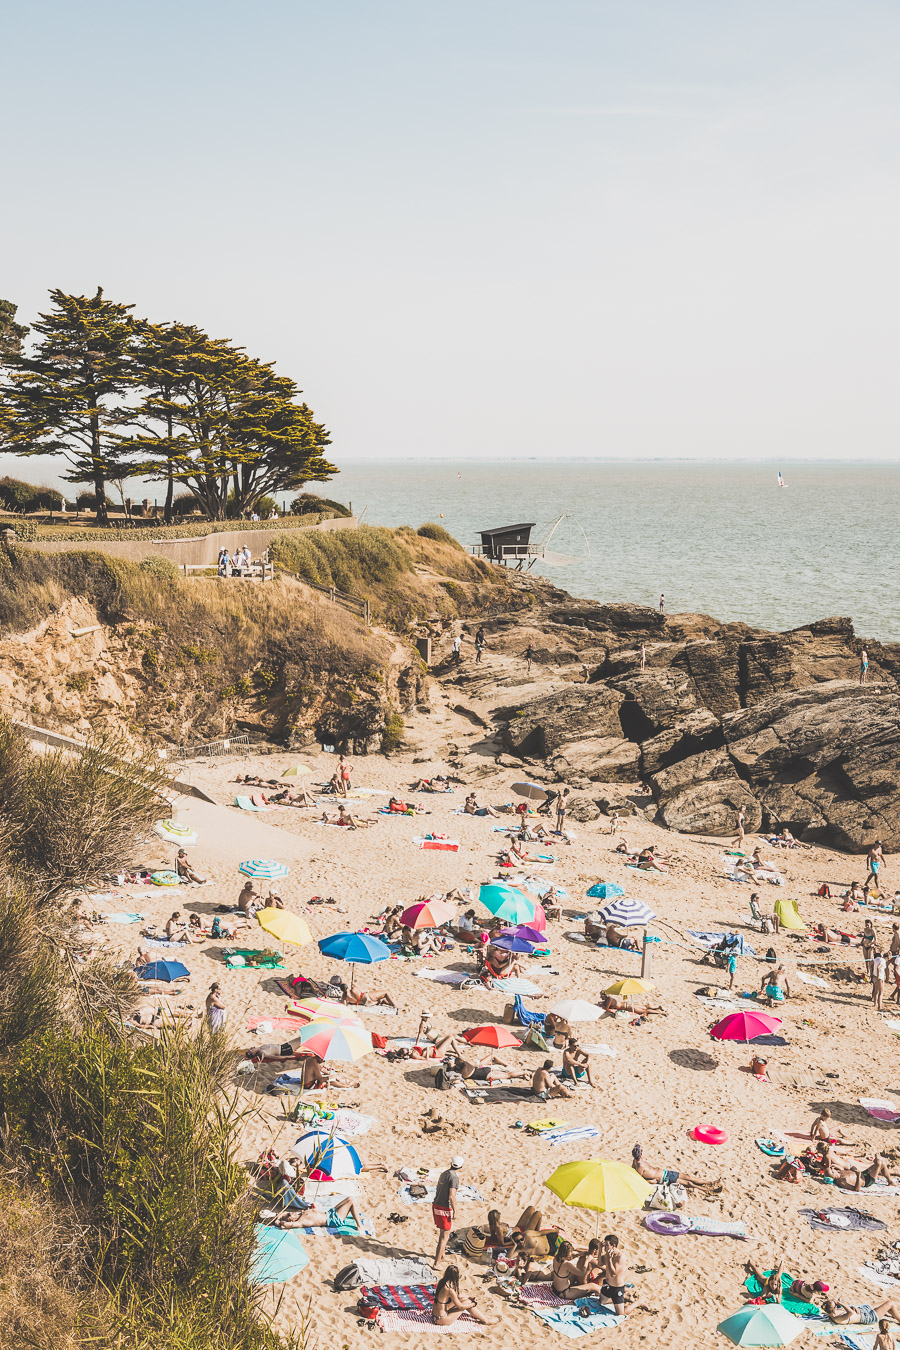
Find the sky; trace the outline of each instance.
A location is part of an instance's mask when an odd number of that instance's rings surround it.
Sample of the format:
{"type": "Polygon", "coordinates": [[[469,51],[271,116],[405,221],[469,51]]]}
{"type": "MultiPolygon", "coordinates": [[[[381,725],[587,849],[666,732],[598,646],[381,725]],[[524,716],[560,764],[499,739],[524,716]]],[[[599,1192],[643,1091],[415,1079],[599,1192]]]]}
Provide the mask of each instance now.
{"type": "MultiPolygon", "coordinates": [[[[900,314],[900,9],[895,0],[367,0],[156,0],[150,4],[34,0],[4,9],[1,295],[17,302],[24,323],[44,307],[49,287],[122,299],[153,320],[180,319],[232,340],[294,378],[333,436],[332,459],[557,457],[898,458],[896,354],[900,314]]],[[[0,470],[47,478],[39,462],[0,460],[0,470]]]]}

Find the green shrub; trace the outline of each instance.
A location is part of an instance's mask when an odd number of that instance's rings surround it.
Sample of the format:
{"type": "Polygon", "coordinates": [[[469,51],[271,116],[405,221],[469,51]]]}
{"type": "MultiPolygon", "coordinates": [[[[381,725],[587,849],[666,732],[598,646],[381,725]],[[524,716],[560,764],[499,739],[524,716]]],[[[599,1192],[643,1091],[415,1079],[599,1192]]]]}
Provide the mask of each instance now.
{"type": "Polygon", "coordinates": [[[177,566],[172,560],[160,555],[148,555],[140,561],[139,565],[141,572],[160,579],[170,581],[178,578],[180,574],[177,566]]]}
{"type": "Polygon", "coordinates": [[[402,574],[413,570],[413,559],[409,551],[386,528],[362,526],[358,528],[325,532],[311,532],[280,536],[272,541],[269,548],[270,556],[283,569],[318,585],[335,587],[349,593],[357,594],[367,586],[377,585],[388,586],[402,574]]]}
{"type": "Polygon", "coordinates": [[[386,717],[383,730],[381,748],[384,754],[391,753],[400,747],[405,726],[404,719],[397,713],[391,713],[386,717]]]}
{"type": "Polygon", "coordinates": [[[419,536],[433,541],[447,544],[458,549],[462,549],[462,545],[439,523],[429,522],[420,526],[416,532],[419,536]]]}
{"type": "Polygon", "coordinates": [[[350,510],[345,506],[333,500],[324,498],[312,493],[301,493],[290,503],[290,512],[295,515],[304,515],[312,513],[318,513],[336,518],[344,518],[352,516],[350,510]]]}

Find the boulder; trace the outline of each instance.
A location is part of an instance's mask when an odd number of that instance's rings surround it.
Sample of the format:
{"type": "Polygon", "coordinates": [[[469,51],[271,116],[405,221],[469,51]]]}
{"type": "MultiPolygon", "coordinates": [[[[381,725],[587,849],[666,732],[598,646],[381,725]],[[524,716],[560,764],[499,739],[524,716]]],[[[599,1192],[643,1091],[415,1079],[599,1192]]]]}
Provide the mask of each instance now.
{"type": "Polygon", "coordinates": [[[568,745],[599,737],[620,740],[624,735],[618,713],[625,695],[602,684],[574,686],[540,697],[527,705],[509,721],[503,737],[507,748],[519,756],[547,758],[564,751],[568,745]]]}
{"type": "Polygon", "coordinates": [[[681,832],[726,835],[734,831],[737,808],[743,806],[746,814],[746,828],[751,831],[758,830],[762,822],[762,808],[757,796],[739,776],[725,747],[693,755],[650,776],[649,780],[658,806],[658,822],[681,832]]]}
{"type": "Polygon", "coordinates": [[[619,737],[598,737],[568,742],[550,758],[550,764],[557,778],[571,780],[573,774],[581,774],[591,781],[631,783],[638,779],[640,771],[640,747],[632,741],[619,737]]]}

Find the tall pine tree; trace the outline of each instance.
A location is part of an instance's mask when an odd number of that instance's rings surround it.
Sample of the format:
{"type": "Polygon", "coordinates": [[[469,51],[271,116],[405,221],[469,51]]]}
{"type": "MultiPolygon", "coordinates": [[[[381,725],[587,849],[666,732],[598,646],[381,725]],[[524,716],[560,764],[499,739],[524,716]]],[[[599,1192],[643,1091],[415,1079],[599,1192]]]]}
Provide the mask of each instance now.
{"type": "MultiPolygon", "coordinates": [[[[0,299],[0,366],[21,354],[24,340],[28,331],[28,327],[14,322],[18,307],[9,300],[0,299]]],[[[0,392],[0,446],[7,439],[9,432],[8,420],[10,413],[0,392]]]]}
{"type": "Polygon", "coordinates": [[[50,292],[53,308],[32,327],[38,338],[30,355],[20,351],[6,357],[9,378],[0,395],[5,402],[7,435],[11,448],[24,455],[62,453],[70,468],[63,476],[71,483],[91,483],[94,488],[98,521],[107,521],[106,481],[131,471],[125,467],[121,427],[127,416],[126,398],[134,383],[130,352],[135,332],[130,306],[104,300],[102,287],[91,297],[69,295],[56,288],[50,292]]]}

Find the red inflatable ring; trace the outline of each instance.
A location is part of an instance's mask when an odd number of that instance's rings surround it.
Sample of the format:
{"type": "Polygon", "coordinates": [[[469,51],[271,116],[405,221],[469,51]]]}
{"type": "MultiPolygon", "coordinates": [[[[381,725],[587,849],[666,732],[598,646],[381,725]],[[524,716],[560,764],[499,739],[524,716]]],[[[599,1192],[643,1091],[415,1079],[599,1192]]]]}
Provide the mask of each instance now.
{"type": "Polygon", "coordinates": [[[684,1216],[676,1213],[654,1212],[647,1215],[644,1220],[645,1227],[656,1234],[665,1235],[684,1235],[692,1230],[692,1221],[684,1216]]]}
{"type": "Polygon", "coordinates": [[[699,1125],[694,1127],[692,1133],[694,1138],[698,1141],[713,1145],[721,1145],[727,1142],[729,1137],[726,1131],[713,1126],[699,1125]]]}

